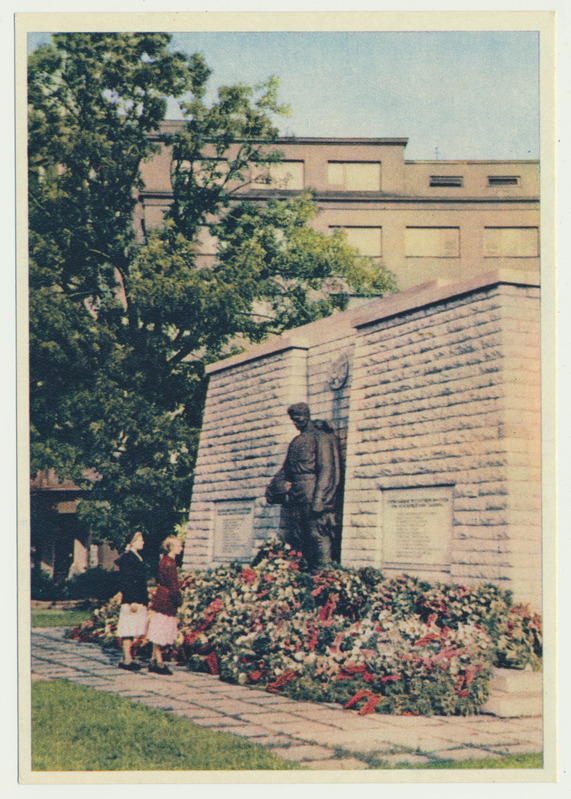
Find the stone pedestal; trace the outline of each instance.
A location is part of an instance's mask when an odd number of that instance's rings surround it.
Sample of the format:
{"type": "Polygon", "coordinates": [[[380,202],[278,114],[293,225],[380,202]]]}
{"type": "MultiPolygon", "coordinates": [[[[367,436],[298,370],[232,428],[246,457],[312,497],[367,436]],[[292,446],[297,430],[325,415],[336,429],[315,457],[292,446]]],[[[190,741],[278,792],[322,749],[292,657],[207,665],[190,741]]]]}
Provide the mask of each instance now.
{"type": "Polygon", "coordinates": [[[523,670],[496,669],[491,681],[491,694],[481,712],[501,717],[522,717],[541,716],[543,712],[543,673],[523,670]]]}

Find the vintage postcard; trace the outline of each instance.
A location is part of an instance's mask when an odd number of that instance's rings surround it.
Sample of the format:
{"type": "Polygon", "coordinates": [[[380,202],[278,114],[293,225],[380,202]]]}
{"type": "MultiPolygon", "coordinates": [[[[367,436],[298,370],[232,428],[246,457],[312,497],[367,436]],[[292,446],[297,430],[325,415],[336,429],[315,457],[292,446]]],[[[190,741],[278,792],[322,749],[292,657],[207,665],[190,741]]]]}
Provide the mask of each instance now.
{"type": "Polygon", "coordinates": [[[553,783],[557,778],[555,438],[555,16],[552,11],[271,13],[16,13],[16,61],[19,695],[19,774],[22,785],[72,783],[423,784],[444,790],[446,783],[553,783]]]}

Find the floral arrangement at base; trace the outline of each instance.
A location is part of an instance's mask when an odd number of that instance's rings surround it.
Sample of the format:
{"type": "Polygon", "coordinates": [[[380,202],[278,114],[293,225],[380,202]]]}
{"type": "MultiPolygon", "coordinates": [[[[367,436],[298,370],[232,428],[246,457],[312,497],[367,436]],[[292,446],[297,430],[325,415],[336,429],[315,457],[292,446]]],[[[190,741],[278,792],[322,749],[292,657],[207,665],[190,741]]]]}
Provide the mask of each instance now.
{"type": "MultiPolygon", "coordinates": [[[[182,576],[184,602],[179,612],[179,636],[170,656],[192,670],[218,674],[221,680],[260,688],[301,700],[339,703],[364,715],[371,712],[417,715],[464,715],[477,713],[488,697],[491,672],[495,666],[541,668],[541,618],[524,605],[513,605],[510,593],[489,584],[472,588],[423,581],[406,575],[385,579],[380,571],[370,568],[348,569],[335,565],[314,574],[308,570],[300,553],[275,539],[264,543],[250,565],[235,563],[182,576]]],[[[116,597],[71,633],[73,638],[110,644],[115,640],[119,603],[116,597]]]]}

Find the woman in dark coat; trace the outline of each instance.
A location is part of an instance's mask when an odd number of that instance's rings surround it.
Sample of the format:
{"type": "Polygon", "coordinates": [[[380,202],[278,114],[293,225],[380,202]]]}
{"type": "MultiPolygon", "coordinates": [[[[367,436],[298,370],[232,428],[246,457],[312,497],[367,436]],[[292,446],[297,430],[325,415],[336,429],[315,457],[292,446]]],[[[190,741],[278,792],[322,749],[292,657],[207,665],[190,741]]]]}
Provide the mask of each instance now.
{"type": "Polygon", "coordinates": [[[141,532],[136,532],[132,537],[124,552],[118,560],[120,589],[122,595],[117,634],[122,639],[123,659],[119,664],[120,668],[131,671],[137,671],[142,667],[132,659],[132,648],[133,640],[146,635],[148,623],[148,596],[146,568],[139,553],[145,544],[141,532]]]}
{"type": "Polygon", "coordinates": [[[163,542],[162,546],[164,553],[159,564],[158,585],[150,605],[151,614],[147,637],[153,643],[149,672],[167,675],[172,673],[163,662],[161,648],[174,643],[178,634],[177,621],[176,617],[178,608],[182,603],[182,597],[179,584],[175,558],[182,551],[183,542],[174,536],[170,536],[163,542]]]}

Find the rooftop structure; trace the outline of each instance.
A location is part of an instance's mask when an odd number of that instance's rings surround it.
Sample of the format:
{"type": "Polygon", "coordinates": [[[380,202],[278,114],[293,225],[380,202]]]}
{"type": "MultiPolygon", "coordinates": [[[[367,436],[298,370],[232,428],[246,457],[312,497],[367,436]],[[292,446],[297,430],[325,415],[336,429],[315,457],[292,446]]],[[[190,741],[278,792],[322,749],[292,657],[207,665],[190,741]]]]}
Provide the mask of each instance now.
{"type": "MultiPolygon", "coordinates": [[[[454,280],[487,272],[499,267],[539,273],[539,161],[501,160],[409,161],[405,159],[406,138],[280,138],[273,147],[283,154],[283,163],[253,168],[250,180],[235,196],[257,203],[265,203],[271,198],[286,198],[310,189],[320,210],[313,224],[316,229],[326,233],[338,228],[344,230],[350,243],[363,254],[381,262],[396,275],[399,290],[403,290],[432,279],[454,280]]],[[[164,145],[154,159],[143,165],[144,189],[140,192],[136,218],[136,226],[142,232],[158,225],[172,198],[170,179],[170,152],[164,145]]],[[[204,257],[214,257],[216,244],[205,229],[202,239],[204,257]]],[[[181,123],[167,122],[163,132],[173,133],[181,123]]]]}

